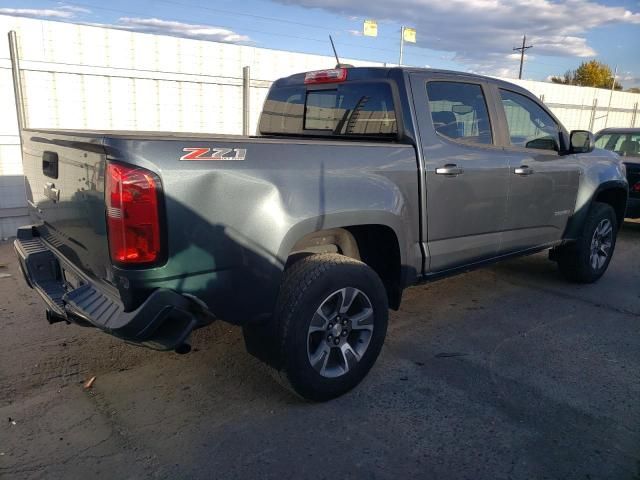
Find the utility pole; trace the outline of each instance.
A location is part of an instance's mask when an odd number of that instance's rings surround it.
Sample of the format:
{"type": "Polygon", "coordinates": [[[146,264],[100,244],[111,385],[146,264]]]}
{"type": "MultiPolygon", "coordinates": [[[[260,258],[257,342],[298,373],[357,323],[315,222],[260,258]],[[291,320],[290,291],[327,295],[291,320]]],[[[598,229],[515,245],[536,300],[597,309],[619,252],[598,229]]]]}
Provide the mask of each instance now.
{"type": "Polygon", "coordinates": [[[521,79],[522,77],[523,66],[524,60],[524,54],[526,50],[533,47],[533,45],[526,45],[526,35],[524,35],[523,38],[522,47],[516,47],[512,49],[515,51],[520,51],[521,55],[520,62],[519,77],[517,78],[521,79]]]}
{"type": "Polygon", "coordinates": [[[22,86],[18,41],[17,35],[15,31],[11,31],[8,33],[9,43],[9,48],[11,63],[16,108],[17,112],[18,127],[21,135],[23,129],[27,128],[27,125],[24,105],[24,98],[22,86]]]}
{"type": "Polygon", "coordinates": [[[403,25],[401,28],[401,38],[400,45],[399,62],[399,66],[402,66],[403,61],[403,57],[404,37],[404,32],[405,28],[403,25]]]}
{"type": "Polygon", "coordinates": [[[416,30],[413,28],[402,26],[401,29],[400,49],[399,62],[399,66],[402,66],[403,60],[403,56],[404,44],[405,42],[412,43],[416,43],[416,30]]]}
{"type": "Polygon", "coordinates": [[[611,85],[609,104],[608,103],[607,114],[605,120],[605,128],[607,127],[610,110],[611,109],[612,97],[616,81],[617,71],[618,71],[618,67],[616,64],[615,68],[612,81],[612,87],[611,85]]]}

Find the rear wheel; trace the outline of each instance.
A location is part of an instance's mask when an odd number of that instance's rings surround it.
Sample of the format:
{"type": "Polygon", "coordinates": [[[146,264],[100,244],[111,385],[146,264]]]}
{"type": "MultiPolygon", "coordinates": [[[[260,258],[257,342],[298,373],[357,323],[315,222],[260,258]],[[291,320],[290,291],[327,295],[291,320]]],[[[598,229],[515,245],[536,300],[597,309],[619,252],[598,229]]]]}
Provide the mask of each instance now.
{"type": "Polygon", "coordinates": [[[316,401],[329,400],[345,393],[355,387],[366,375],[377,359],[386,334],[388,314],[387,295],[381,280],[373,270],[362,262],[336,254],[319,254],[309,256],[298,261],[286,271],[278,301],[273,327],[277,329],[277,334],[271,337],[278,342],[276,367],[283,383],[304,398],[316,401]]]}
{"type": "Polygon", "coordinates": [[[346,287],[335,291],[324,300],[314,314],[307,330],[307,357],[313,368],[324,378],[336,378],[349,373],[351,369],[356,367],[358,363],[367,351],[374,330],[373,313],[373,307],[367,295],[359,289],[352,287],[346,287]]]}
{"type": "Polygon", "coordinates": [[[618,227],[615,211],[610,205],[604,203],[596,202],[592,206],[583,226],[581,235],[574,244],[563,247],[557,257],[560,270],[567,279],[581,283],[592,283],[599,279],[605,272],[611,260],[615,246],[618,227]]]}

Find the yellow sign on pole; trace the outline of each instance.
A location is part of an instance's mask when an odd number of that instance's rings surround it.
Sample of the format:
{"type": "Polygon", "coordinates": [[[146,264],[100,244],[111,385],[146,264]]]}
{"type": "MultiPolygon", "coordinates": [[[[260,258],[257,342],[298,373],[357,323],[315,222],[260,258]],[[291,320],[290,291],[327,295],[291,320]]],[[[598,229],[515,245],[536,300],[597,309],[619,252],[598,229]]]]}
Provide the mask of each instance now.
{"type": "Polygon", "coordinates": [[[403,40],[409,43],[416,43],[416,30],[412,28],[406,27],[404,27],[403,30],[403,40]]]}
{"type": "Polygon", "coordinates": [[[365,37],[366,36],[377,37],[377,22],[374,20],[370,20],[368,19],[364,21],[363,33],[365,37]]]}

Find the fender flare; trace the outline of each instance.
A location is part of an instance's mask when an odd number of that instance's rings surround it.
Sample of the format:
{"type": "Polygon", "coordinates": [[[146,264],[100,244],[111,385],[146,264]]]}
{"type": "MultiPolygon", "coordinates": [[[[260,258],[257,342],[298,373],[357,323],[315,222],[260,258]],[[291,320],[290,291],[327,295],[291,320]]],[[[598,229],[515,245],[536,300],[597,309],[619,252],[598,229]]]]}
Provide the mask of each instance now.
{"type": "Polygon", "coordinates": [[[398,232],[402,232],[402,219],[389,212],[383,211],[363,211],[359,212],[341,212],[323,216],[309,217],[291,226],[282,240],[278,251],[277,256],[282,262],[286,262],[290,252],[298,241],[306,236],[318,231],[340,228],[345,228],[362,225],[381,225],[390,228],[396,236],[399,245],[401,261],[404,265],[406,261],[407,249],[401,240],[404,237],[398,232]]]}
{"type": "Polygon", "coordinates": [[[596,200],[599,194],[607,190],[611,190],[616,189],[625,191],[628,199],[628,185],[626,180],[610,180],[600,184],[595,190],[588,201],[577,211],[572,215],[567,224],[562,238],[565,240],[575,240],[580,235],[581,228],[592,205],[596,200]]]}

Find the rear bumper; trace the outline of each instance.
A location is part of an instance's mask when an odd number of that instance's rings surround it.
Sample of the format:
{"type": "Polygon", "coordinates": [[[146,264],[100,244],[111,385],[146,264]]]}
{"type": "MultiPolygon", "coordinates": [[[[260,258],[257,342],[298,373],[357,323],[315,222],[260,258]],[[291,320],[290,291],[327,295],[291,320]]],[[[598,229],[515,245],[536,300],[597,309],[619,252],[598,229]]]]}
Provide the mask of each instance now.
{"type": "Polygon", "coordinates": [[[640,198],[629,197],[627,202],[627,206],[625,216],[627,218],[640,218],[640,198]]]}
{"type": "Polygon", "coordinates": [[[18,239],[13,243],[19,262],[20,268],[28,285],[39,293],[48,307],[47,317],[49,321],[60,320],[96,327],[108,333],[130,342],[159,350],[170,350],[183,345],[194,329],[209,323],[213,320],[213,316],[194,299],[183,296],[170,289],[157,289],[135,311],[125,312],[123,304],[116,298],[73,266],[39,237],[33,235],[30,228],[18,230],[18,239]],[[80,285],[72,286],[65,280],[64,272],[69,272],[80,279],[80,285]]]}

